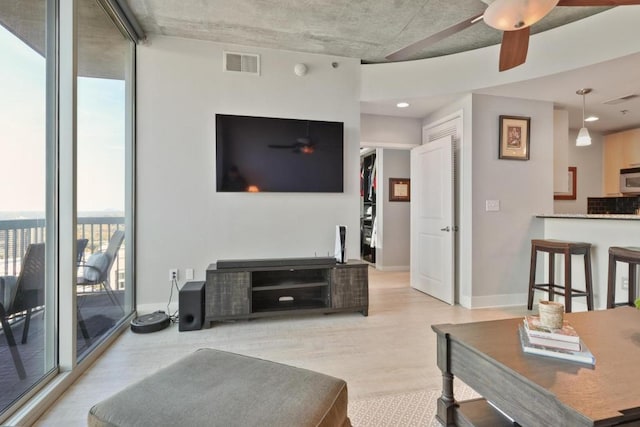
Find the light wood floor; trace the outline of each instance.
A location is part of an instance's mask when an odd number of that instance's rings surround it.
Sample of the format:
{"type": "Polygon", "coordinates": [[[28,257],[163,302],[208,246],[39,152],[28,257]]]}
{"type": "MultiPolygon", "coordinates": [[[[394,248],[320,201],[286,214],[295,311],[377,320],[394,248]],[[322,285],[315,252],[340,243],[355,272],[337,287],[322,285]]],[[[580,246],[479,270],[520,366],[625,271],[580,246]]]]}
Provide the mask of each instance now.
{"type": "Polygon", "coordinates": [[[441,376],[436,364],[435,335],[429,327],[433,324],[470,322],[520,316],[527,308],[469,310],[443,303],[409,287],[409,274],[402,272],[382,272],[369,268],[370,293],[369,317],[353,313],[288,317],[221,323],[215,323],[212,328],[178,333],[177,324],[159,332],[148,334],[123,333],[115,343],[56,403],[38,422],[36,426],[85,426],[88,411],[92,405],[199,348],[207,347],[240,353],[318,371],[347,380],[350,400],[429,389],[440,389],[441,376]]]}

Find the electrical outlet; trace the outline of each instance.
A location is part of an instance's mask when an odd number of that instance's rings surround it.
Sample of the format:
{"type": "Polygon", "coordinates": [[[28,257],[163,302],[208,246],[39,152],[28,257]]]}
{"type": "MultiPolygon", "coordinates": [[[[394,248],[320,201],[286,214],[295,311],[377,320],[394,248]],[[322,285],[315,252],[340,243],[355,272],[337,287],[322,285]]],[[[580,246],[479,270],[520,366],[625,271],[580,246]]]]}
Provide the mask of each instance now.
{"type": "Polygon", "coordinates": [[[628,289],[629,283],[628,277],[622,277],[621,280],[622,289],[624,290],[628,289]]]}
{"type": "Polygon", "coordinates": [[[170,281],[174,280],[178,280],[178,269],[176,268],[174,268],[169,270],[169,279],[170,281]]]}
{"type": "Polygon", "coordinates": [[[500,200],[486,200],[485,205],[485,210],[489,212],[490,211],[491,211],[495,212],[500,211],[500,200]]]}

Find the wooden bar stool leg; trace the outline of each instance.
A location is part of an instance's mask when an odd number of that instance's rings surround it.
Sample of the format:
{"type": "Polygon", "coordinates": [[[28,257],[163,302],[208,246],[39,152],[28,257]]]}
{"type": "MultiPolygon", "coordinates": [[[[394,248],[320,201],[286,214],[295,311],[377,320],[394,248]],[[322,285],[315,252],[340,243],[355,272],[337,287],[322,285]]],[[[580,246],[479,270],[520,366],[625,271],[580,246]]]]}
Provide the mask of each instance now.
{"type": "Polygon", "coordinates": [[[584,261],[585,271],[585,283],[587,294],[588,292],[587,299],[587,305],[588,311],[593,311],[593,296],[592,275],[591,258],[590,253],[590,249],[588,248],[585,253],[584,257],[585,257],[584,261]]]}
{"type": "Polygon", "coordinates": [[[564,286],[565,312],[569,314],[572,310],[572,285],[571,262],[571,253],[568,248],[564,252],[564,286]]]}
{"type": "Polygon", "coordinates": [[[529,285],[528,302],[528,310],[531,310],[533,305],[534,291],[535,278],[537,258],[537,252],[536,248],[534,244],[532,244],[531,254],[530,269],[529,285]]]}
{"type": "Polygon", "coordinates": [[[608,276],[607,307],[609,309],[615,307],[615,291],[616,269],[616,263],[615,256],[610,253],[609,255],[608,272],[608,276]]]}
{"type": "Polygon", "coordinates": [[[629,277],[628,281],[629,303],[630,306],[634,306],[636,297],[636,274],[637,266],[635,263],[629,262],[629,277]]]}
{"type": "Polygon", "coordinates": [[[555,292],[554,288],[555,280],[555,253],[549,251],[548,256],[549,260],[548,285],[548,301],[554,301],[554,296],[555,292]]]}

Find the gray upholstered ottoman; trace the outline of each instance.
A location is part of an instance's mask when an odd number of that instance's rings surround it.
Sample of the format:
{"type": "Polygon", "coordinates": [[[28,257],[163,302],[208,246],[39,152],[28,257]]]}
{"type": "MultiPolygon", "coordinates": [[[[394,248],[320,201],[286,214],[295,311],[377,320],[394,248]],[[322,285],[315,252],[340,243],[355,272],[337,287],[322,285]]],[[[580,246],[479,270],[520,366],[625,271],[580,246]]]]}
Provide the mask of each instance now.
{"type": "Polygon", "coordinates": [[[307,370],[232,353],[209,349],[201,349],[92,407],[88,416],[88,426],[189,426],[251,427],[319,426],[328,427],[351,425],[347,415],[347,385],[343,380],[307,370]]]}

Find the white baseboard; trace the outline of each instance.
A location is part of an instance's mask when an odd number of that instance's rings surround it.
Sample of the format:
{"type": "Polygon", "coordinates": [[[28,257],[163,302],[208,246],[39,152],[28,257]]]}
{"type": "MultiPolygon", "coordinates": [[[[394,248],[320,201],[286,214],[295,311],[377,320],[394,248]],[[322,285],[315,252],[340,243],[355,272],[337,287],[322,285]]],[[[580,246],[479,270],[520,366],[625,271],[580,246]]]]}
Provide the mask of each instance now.
{"type": "MultiPolygon", "coordinates": [[[[158,311],[162,311],[166,312],[167,308],[167,303],[149,303],[147,304],[138,304],[136,307],[137,314],[140,315],[149,314],[158,311]]],[[[176,297],[176,300],[171,302],[169,306],[170,312],[166,314],[172,314],[178,310],[178,302],[176,297]]]]}
{"type": "Polygon", "coordinates": [[[527,300],[528,294],[524,293],[520,294],[503,294],[483,296],[472,296],[470,299],[468,308],[493,308],[500,307],[523,306],[527,305],[527,300]]]}
{"type": "MultiPolygon", "coordinates": [[[[466,296],[459,297],[458,304],[465,308],[472,309],[495,308],[519,306],[526,306],[527,302],[528,294],[524,293],[520,294],[508,294],[481,296],[474,297],[466,296]]],[[[572,312],[576,312],[587,311],[587,303],[579,300],[572,300],[572,312]]],[[[534,297],[533,311],[537,313],[537,306],[541,296],[546,300],[546,294],[540,296],[537,291],[534,297]]],[[[563,302],[562,298],[556,297],[557,302],[563,302]]]]}

